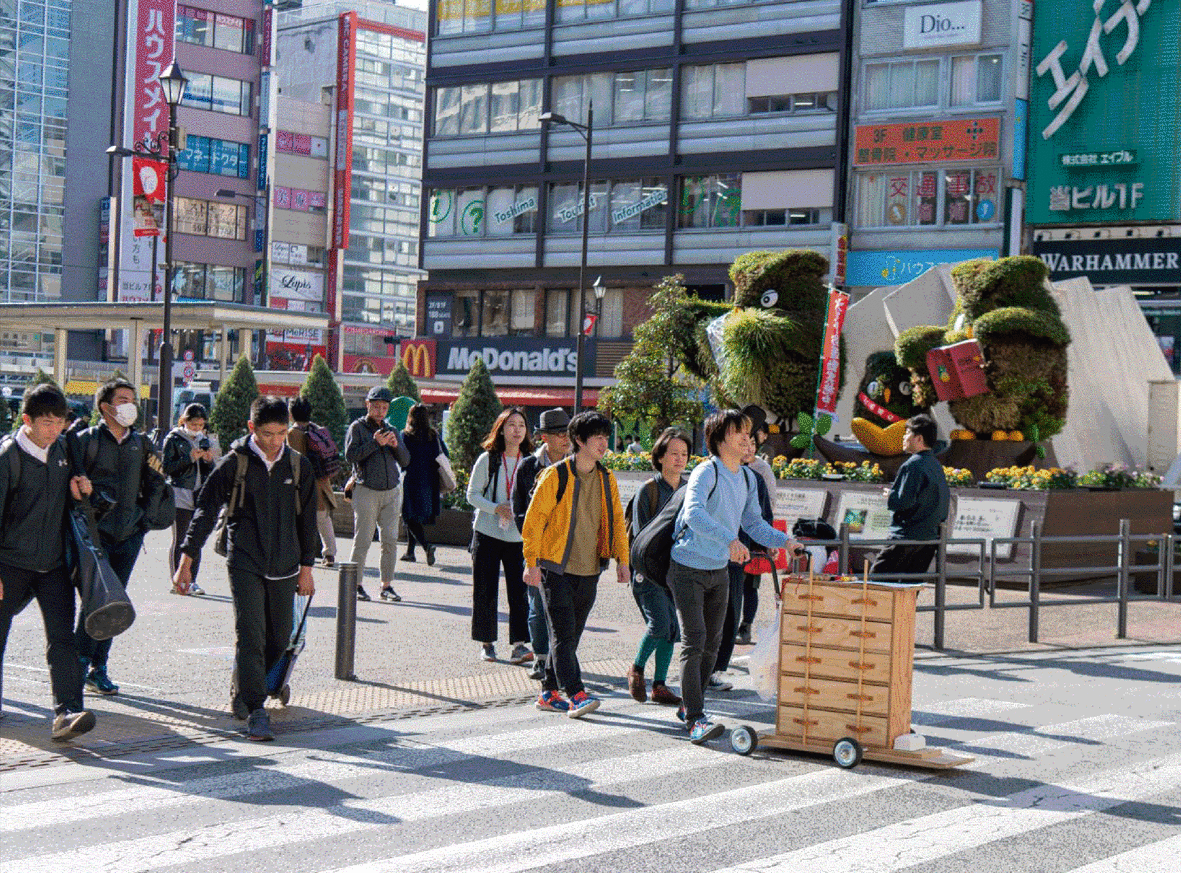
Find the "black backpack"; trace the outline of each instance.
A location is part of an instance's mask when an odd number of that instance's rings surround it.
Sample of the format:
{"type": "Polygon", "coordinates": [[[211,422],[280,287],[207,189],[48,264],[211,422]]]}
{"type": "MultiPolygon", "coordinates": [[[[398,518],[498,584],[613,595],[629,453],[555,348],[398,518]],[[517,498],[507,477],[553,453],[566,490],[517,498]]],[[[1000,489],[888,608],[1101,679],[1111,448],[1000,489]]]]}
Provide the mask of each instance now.
{"type": "Polygon", "coordinates": [[[659,477],[654,477],[645,483],[630,499],[625,509],[625,516],[628,534],[629,548],[641,530],[635,527],[635,507],[637,499],[642,497],[647,502],[649,524],[655,519],[659,497],[659,477]]]}
{"type": "MultiPolygon", "coordinates": [[[[687,485],[677,489],[657,515],[637,534],[630,547],[630,565],[634,572],[667,588],[667,581],[671,560],[671,549],[682,531],[675,530],[677,517],[683,505],[688,489],[687,485]]],[[[718,483],[718,473],[715,466],[715,480],[707,495],[706,501],[712,498],[718,483]]]]}

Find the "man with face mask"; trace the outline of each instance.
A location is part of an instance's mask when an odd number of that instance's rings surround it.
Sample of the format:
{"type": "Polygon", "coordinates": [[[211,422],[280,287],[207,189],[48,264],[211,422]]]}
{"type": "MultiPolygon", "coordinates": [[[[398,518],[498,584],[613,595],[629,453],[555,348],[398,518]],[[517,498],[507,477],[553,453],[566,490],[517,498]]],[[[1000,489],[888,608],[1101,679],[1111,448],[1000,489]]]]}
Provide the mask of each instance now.
{"type": "MultiPolygon", "coordinates": [[[[135,429],[138,412],[136,388],[124,378],[114,378],[101,385],[94,396],[103,421],[79,434],[79,450],[85,472],[95,491],[112,502],[110,509],[104,512],[98,522],[101,544],[115,573],[126,588],[142,547],[146,526],[140,502],[141,492],[168,487],[163,477],[144,470],[150,464],[158,471],[161,465],[146,438],[135,429]]],[[[106,695],[117,694],[118,686],[108,677],[108,661],[112,640],[95,641],[84,630],[85,613],[80,611],[75,634],[78,651],[87,672],[85,683],[88,689],[106,695]]]]}

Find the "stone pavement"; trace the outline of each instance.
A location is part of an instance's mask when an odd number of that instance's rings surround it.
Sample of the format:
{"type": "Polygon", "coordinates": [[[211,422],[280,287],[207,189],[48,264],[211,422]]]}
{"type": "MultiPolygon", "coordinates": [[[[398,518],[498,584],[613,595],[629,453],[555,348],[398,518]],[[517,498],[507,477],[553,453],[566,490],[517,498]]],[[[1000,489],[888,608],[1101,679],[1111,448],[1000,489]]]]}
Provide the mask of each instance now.
{"type": "MultiPolygon", "coordinates": [[[[149,535],[130,589],[139,614],[136,624],[115,642],[109,671],[122,690],[116,697],[86,696],[99,721],[95,731],[65,746],[49,742],[50,697],[44,659],[44,640],[35,604],[15,620],[4,663],[4,718],[0,723],[0,770],[76,761],[117,758],[141,752],[212,742],[238,735],[241,725],[230,716],[228,687],[232,658],[232,613],[223,563],[208,549],[200,580],[208,595],[183,599],[168,593],[167,564],[168,532],[149,535]]],[[[308,619],[308,645],[296,668],[291,704],[275,712],[276,731],[287,732],[493,706],[526,706],[537,692],[525,669],[505,663],[482,663],[470,638],[470,559],[464,549],[439,548],[437,565],[399,563],[397,585],[402,603],[358,603],[356,682],[333,678],[337,573],[320,567],[315,571],[318,593],[308,619]]],[[[987,653],[1181,642],[1181,602],[1140,601],[1130,605],[1128,640],[1115,640],[1116,605],[1046,606],[1048,600],[1072,602],[1107,593],[1110,586],[1095,585],[1043,593],[1040,644],[1028,644],[1026,609],[991,609],[948,612],[945,640],[948,652],[987,653]]],[[[630,592],[606,574],[580,650],[588,684],[604,693],[625,692],[624,676],[643,629],[630,592]]],[[[918,658],[931,657],[933,615],[920,612],[917,622],[918,658]]],[[[731,671],[737,694],[749,694],[745,662],[748,649],[738,647],[731,671]]],[[[962,605],[975,602],[975,590],[951,587],[947,602],[962,605]]],[[[1021,592],[999,592],[998,601],[1020,602],[1021,592]]],[[[764,580],[762,617],[768,615],[770,585],[764,580]]],[[[372,569],[364,584],[376,597],[378,582],[372,569]]],[[[375,543],[369,554],[370,566],[377,563],[380,547],[375,543]]],[[[339,555],[347,557],[352,543],[340,541],[339,555]]],[[[920,595],[920,605],[933,602],[929,590],[920,595]]],[[[501,655],[507,654],[508,640],[497,641],[501,655]]],[[[502,612],[501,631],[507,631],[507,615],[502,612]]]]}

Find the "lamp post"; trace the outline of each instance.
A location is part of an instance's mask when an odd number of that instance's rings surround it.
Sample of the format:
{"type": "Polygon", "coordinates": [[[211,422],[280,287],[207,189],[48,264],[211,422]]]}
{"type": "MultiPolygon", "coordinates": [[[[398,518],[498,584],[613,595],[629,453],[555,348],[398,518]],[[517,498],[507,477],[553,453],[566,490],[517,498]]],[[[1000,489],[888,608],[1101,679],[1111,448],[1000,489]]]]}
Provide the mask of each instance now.
{"type": "Polygon", "coordinates": [[[583,202],[581,256],[579,274],[579,313],[576,352],[576,370],[574,411],[576,415],[582,411],[583,373],[585,334],[582,322],[586,312],[586,295],[585,278],[588,256],[588,240],[590,209],[589,171],[593,133],[593,101],[589,101],[587,111],[587,120],[585,125],[572,121],[557,113],[547,112],[539,115],[539,122],[544,125],[550,123],[567,125],[577,131],[585,140],[585,153],[583,173],[583,202]]]}
{"type": "Polygon", "coordinates": [[[597,338],[601,330],[601,321],[603,300],[605,295],[606,289],[602,282],[602,277],[600,274],[596,279],[592,286],[596,302],[596,317],[594,329],[597,338]]]}
{"type": "MultiPolygon", "coordinates": [[[[165,181],[165,219],[164,223],[166,276],[163,289],[163,312],[162,335],[158,358],[157,413],[157,429],[161,436],[169,430],[170,419],[173,349],[172,345],[171,314],[173,271],[173,184],[179,172],[176,158],[177,138],[177,107],[183,97],[188,81],[174,58],[158,78],[169,113],[169,128],[147,143],[135,143],[131,149],[113,145],[106,150],[109,155],[121,157],[137,157],[166,164],[165,181]]],[[[155,277],[154,272],[150,283],[154,291],[155,277]]]]}

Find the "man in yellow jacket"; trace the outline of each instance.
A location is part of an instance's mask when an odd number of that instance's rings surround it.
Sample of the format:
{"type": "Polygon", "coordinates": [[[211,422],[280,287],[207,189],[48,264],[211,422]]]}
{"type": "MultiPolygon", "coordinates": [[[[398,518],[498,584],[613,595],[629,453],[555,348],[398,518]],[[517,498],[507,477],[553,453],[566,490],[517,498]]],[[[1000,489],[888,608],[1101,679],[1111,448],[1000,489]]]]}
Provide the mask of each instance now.
{"type": "Polygon", "coordinates": [[[601,701],[584,690],[577,655],[577,647],[596,597],[599,576],[614,557],[619,584],[630,583],[627,531],[615,476],[600,463],[609,446],[611,422],[598,411],[585,411],[572,418],[568,431],[574,450],[573,456],[547,468],[539,477],[524,520],[522,532],[526,584],[540,588],[550,634],[550,651],[543,688],[535,706],[542,711],[565,712],[569,717],[578,718],[597,709],[601,701]],[[565,691],[568,700],[561,696],[559,688],[565,691]]]}

